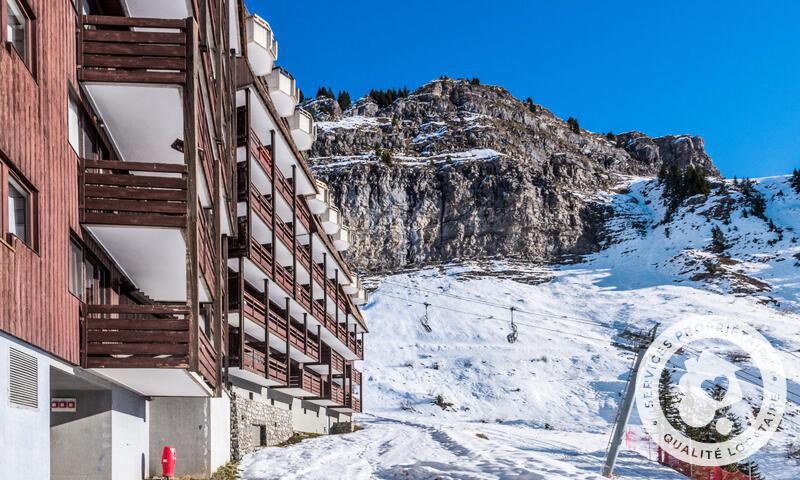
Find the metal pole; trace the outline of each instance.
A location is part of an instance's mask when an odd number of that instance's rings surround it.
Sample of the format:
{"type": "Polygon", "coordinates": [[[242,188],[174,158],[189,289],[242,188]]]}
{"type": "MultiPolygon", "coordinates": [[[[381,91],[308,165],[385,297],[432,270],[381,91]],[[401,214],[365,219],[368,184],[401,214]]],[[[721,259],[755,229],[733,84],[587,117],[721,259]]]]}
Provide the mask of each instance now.
{"type": "Polygon", "coordinates": [[[639,368],[644,357],[645,349],[641,349],[636,352],[636,357],[632,371],[630,375],[628,386],[624,400],[619,412],[609,447],[606,460],[602,471],[602,475],[607,478],[611,478],[614,467],[618,456],[621,443],[633,406],[635,397],[637,380],[639,368]]]}

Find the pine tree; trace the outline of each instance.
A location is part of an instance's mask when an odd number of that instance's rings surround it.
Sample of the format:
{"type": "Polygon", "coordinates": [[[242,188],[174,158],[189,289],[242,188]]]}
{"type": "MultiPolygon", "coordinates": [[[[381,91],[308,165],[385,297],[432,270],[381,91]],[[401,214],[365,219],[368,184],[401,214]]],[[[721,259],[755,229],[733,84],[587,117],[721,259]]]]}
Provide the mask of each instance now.
{"type": "Polygon", "coordinates": [[[567,123],[573,133],[580,134],[580,129],[579,122],[576,118],[572,117],[568,117],[567,123]]]}
{"type": "Polygon", "coordinates": [[[794,169],[792,175],[790,179],[790,184],[792,187],[796,192],[796,193],[800,194],[800,170],[798,169],[794,169]]]}
{"type": "Polygon", "coordinates": [[[337,101],[339,105],[342,110],[346,110],[350,108],[351,104],[351,98],[349,92],[343,90],[338,93],[337,101]]]}
{"type": "Polygon", "coordinates": [[[332,89],[324,87],[320,87],[317,91],[316,98],[322,98],[326,97],[328,98],[335,99],[332,89]]]}
{"type": "Polygon", "coordinates": [[[661,373],[658,390],[659,400],[662,411],[665,417],[673,427],[679,430],[683,429],[677,405],[679,401],[678,394],[675,387],[672,383],[672,375],[668,369],[664,368],[661,373]]]}
{"type": "Polygon", "coordinates": [[[616,141],[616,137],[614,133],[611,131],[610,131],[606,133],[606,139],[608,139],[610,141],[616,141]]]}
{"type": "Polygon", "coordinates": [[[480,85],[480,81],[479,78],[475,77],[474,77],[470,80],[470,84],[474,86],[476,86],[480,85]]]}
{"type": "Polygon", "coordinates": [[[728,247],[725,236],[722,230],[719,226],[715,225],[712,229],[712,234],[711,251],[714,253],[720,254],[724,252],[728,247]]]}

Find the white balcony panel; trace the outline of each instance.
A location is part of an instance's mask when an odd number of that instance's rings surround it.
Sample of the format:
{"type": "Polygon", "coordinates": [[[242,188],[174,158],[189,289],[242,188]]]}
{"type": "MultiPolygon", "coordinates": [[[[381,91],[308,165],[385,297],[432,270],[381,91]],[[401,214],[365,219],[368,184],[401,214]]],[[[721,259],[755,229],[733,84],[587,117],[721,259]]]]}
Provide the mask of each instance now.
{"type": "Polygon", "coordinates": [[[329,208],[330,200],[330,195],[328,185],[319,180],[315,181],[318,193],[307,196],[307,203],[312,214],[317,215],[321,215],[329,208]]]}
{"type": "Polygon", "coordinates": [[[271,73],[264,78],[269,90],[270,96],[279,116],[284,117],[289,117],[293,115],[296,107],[299,102],[299,95],[294,78],[285,70],[281,68],[274,68],[271,73]]]}
{"type": "Polygon", "coordinates": [[[278,45],[273,32],[268,22],[264,20],[257,15],[252,15],[246,19],[246,29],[247,37],[246,41],[247,55],[251,67],[256,76],[260,76],[268,74],[273,70],[274,64],[278,56],[278,45]]]}
{"type": "Polygon", "coordinates": [[[361,288],[362,288],[361,282],[361,278],[360,277],[356,277],[354,281],[349,284],[345,285],[343,285],[343,291],[348,294],[350,295],[356,293],[361,288]]]}
{"type": "Polygon", "coordinates": [[[368,292],[362,288],[355,293],[351,295],[352,302],[356,305],[363,305],[369,302],[368,292]]]}
{"type": "Polygon", "coordinates": [[[108,252],[125,273],[141,291],[156,301],[173,302],[187,302],[186,275],[186,245],[180,229],[162,228],[95,225],[87,225],[90,232],[108,252]]]}
{"type": "Polygon", "coordinates": [[[292,137],[299,151],[306,151],[311,148],[316,138],[316,125],[310,113],[302,109],[296,109],[289,122],[292,137]]]}
{"type": "Polygon", "coordinates": [[[340,229],[341,225],[341,219],[339,211],[336,207],[331,207],[320,216],[321,223],[325,232],[330,235],[334,234],[340,229]]]}
{"type": "Polygon", "coordinates": [[[123,0],[129,17],[155,18],[174,19],[184,19],[194,15],[190,0],[123,0]]]}
{"type": "Polygon", "coordinates": [[[333,242],[334,246],[337,250],[342,251],[348,249],[351,244],[351,238],[349,229],[345,226],[341,226],[339,230],[332,235],[333,242]]]}

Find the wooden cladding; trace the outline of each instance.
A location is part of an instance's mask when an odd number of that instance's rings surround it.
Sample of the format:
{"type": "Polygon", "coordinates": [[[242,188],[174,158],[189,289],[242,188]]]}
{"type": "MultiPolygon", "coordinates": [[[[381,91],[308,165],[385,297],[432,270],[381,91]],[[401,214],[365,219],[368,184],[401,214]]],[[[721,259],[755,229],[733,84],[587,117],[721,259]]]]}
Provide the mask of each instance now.
{"type": "Polygon", "coordinates": [[[194,48],[188,42],[187,29],[193,24],[183,20],[120,17],[89,15],[81,17],[83,26],[80,32],[79,63],[82,67],[79,71],[79,79],[84,81],[99,82],[148,83],[165,84],[185,84],[187,80],[188,63],[187,48],[194,48]],[[141,31],[141,29],[157,29],[170,31],[141,31]]]}
{"type": "Polygon", "coordinates": [[[186,165],[180,164],[142,163],[105,160],[90,160],[84,159],[81,178],[82,202],[82,222],[87,224],[166,227],[183,228],[187,227],[187,196],[188,182],[186,165]]]}

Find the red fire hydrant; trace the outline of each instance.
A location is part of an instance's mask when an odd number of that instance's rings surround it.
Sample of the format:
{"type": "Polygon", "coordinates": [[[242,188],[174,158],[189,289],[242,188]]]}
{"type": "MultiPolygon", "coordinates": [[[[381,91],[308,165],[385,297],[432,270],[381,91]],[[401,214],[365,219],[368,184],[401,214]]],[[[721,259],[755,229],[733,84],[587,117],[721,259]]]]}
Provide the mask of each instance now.
{"type": "Polygon", "coordinates": [[[176,451],[174,447],[170,446],[164,446],[162,453],[162,457],[161,461],[162,465],[162,475],[167,478],[170,478],[174,477],[174,473],[176,462],[176,451]]]}

